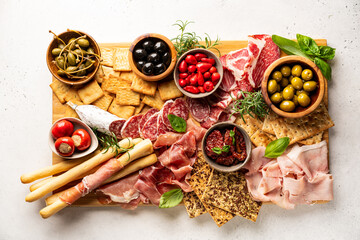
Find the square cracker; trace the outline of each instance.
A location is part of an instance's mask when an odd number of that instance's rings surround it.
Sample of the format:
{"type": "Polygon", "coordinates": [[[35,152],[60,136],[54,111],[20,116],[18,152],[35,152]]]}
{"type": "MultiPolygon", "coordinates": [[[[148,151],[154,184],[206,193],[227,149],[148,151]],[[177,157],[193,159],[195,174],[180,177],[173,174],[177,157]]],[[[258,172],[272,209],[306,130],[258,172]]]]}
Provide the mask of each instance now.
{"type": "Polygon", "coordinates": [[[129,50],[128,48],[116,48],[114,49],[113,60],[113,67],[115,71],[131,71],[131,69],[128,58],[129,50]]]}
{"type": "Polygon", "coordinates": [[[70,86],[70,85],[65,84],[55,79],[54,79],[50,86],[52,88],[53,92],[57,97],[61,103],[65,103],[66,100],[65,99],[67,94],[71,87],[70,86]]]}
{"type": "Polygon", "coordinates": [[[157,91],[154,97],[146,95],[143,100],[143,102],[147,105],[152,106],[150,107],[156,108],[160,111],[164,104],[164,102],[165,101],[161,100],[159,92],[157,91]]]}
{"type": "Polygon", "coordinates": [[[175,98],[181,97],[183,96],[182,92],[178,89],[173,79],[169,81],[163,82],[159,84],[158,88],[160,95],[161,99],[164,101],[175,98]]]}
{"type": "Polygon", "coordinates": [[[144,106],[140,112],[141,113],[145,113],[150,109],[152,108],[144,103],[144,106]]]}
{"type": "Polygon", "coordinates": [[[265,147],[272,141],[273,141],[267,134],[260,129],[258,129],[250,138],[252,143],[257,147],[259,146],[263,146],[265,147]]]}
{"type": "Polygon", "coordinates": [[[203,195],[203,203],[205,203],[219,208],[229,212],[245,218],[255,222],[257,218],[261,205],[261,203],[253,200],[250,194],[247,189],[247,186],[244,174],[239,172],[224,173],[215,170],[212,172],[203,195]]]}
{"type": "Polygon", "coordinates": [[[192,167],[193,168],[191,174],[194,174],[200,170],[204,167],[206,167],[204,166],[210,167],[210,166],[206,161],[205,159],[202,151],[198,151],[196,160],[195,161],[195,162],[192,167]]]}
{"type": "Polygon", "coordinates": [[[101,97],[104,96],[104,93],[97,82],[98,81],[93,80],[89,83],[88,83],[83,87],[79,89],[78,88],[78,93],[80,97],[80,98],[84,104],[89,104],[95,101],[101,97]]]}
{"type": "Polygon", "coordinates": [[[264,122],[262,128],[263,131],[270,134],[275,135],[275,133],[273,129],[273,123],[278,117],[279,116],[274,113],[274,112],[270,110],[270,111],[269,115],[266,116],[264,120],[264,122]]]}
{"type": "Polygon", "coordinates": [[[112,48],[101,48],[101,57],[102,61],[101,64],[109,67],[113,67],[113,63],[114,49],[112,48]]]}
{"type": "Polygon", "coordinates": [[[239,115],[235,121],[235,123],[243,128],[247,132],[249,136],[252,136],[257,130],[262,128],[262,121],[256,118],[251,117],[250,115],[246,114],[247,115],[243,115],[244,120],[239,115]],[[245,120],[245,122],[243,121],[245,120]]]}
{"type": "Polygon", "coordinates": [[[157,87],[157,82],[151,82],[143,80],[140,78],[134,78],[132,82],[131,88],[132,90],[146,95],[155,96],[156,91],[157,87]]]}
{"type": "Polygon", "coordinates": [[[119,72],[115,72],[112,67],[109,67],[101,65],[99,68],[99,69],[95,76],[95,80],[100,84],[104,82],[104,80],[110,76],[111,75],[116,76],[114,77],[119,77],[120,75],[120,73],[119,72]]]}
{"type": "Polygon", "coordinates": [[[310,145],[320,143],[322,141],[323,133],[325,132],[321,132],[317,134],[312,137],[299,141],[299,143],[306,145],[310,145]]]}
{"type": "Polygon", "coordinates": [[[108,110],[111,113],[121,118],[123,118],[127,119],[133,115],[135,110],[135,107],[131,106],[125,106],[119,105],[115,102],[117,101],[113,101],[110,106],[108,110]]]}
{"type": "Polygon", "coordinates": [[[113,97],[110,95],[106,93],[104,93],[106,94],[94,102],[92,104],[106,111],[109,107],[112,101],[113,101],[113,97]]]}
{"type": "Polygon", "coordinates": [[[67,93],[65,97],[65,101],[68,102],[68,101],[77,102],[75,101],[81,102],[81,99],[79,95],[78,96],[78,91],[77,91],[78,89],[74,87],[71,87],[67,93]]]}
{"type": "Polygon", "coordinates": [[[136,106],[140,105],[140,94],[131,90],[130,88],[119,88],[117,91],[116,96],[116,100],[117,104],[122,105],[132,105],[136,106]]]}
{"type": "Polygon", "coordinates": [[[206,166],[197,172],[198,173],[193,174],[189,180],[189,183],[207,211],[213,219],[218,226],[220,227],[227,222],[232,219],[235,215],[229,212],[225,211],[221,209],[207,204],[202,201],[202,197],[204,193],[206,187],[206,183],[207,183],[212,171],[215,171],[210,168],[211,167],[206,166]]]}
{"type": "Polygon", "coordinates": [[[188,214],[190,218],[194,218],[203,214],[207,212],[204,206],[198,197],[195,193],[196,192],[184,192],[184,196],[183,201],[188,214]]]}
{"type": "Polygon", "coordinates": [[[145,105],[144,102],[141,101],[140,105],[135,107],[135,110],[134,115],[139,114],[141,112],[145,105]]]}
{"type": "Polygon", "coordinates": [[[139,80],[140,78],[140,80],[142,79],[133,72],[131,70],[130,72],[124,71],[120,73],[120,76],[121,78],[129,81],[132,82],[135,80],[139,80]]]}
{"type": "Polygon", "coordinates": [[[120,88],[128,88],[131,86],[131,82],[128,81],[120,78],[113,75],[109,75],[108,77],[105,77],[104,81],[101,87],[103,90],[111,93],[116,94],[120,88]]]}

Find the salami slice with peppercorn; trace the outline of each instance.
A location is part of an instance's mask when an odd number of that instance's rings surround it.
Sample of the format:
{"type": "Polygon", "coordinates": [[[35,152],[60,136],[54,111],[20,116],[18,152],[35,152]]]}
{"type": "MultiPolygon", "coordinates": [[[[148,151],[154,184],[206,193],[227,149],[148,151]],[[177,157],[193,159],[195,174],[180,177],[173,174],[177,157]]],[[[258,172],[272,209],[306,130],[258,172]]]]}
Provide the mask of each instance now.
{"type": "Polygon", "coordinates": [[[166,101],[161,111],[161,115],[163,124],[170,130],[173,131],[172,127],[171,126],[170,122],[167,116],[168,116],[170,110],[174,103],[174,101],[173,100],[170,100],[166,101]]]}
{"type": "Polygon", "coordinates": [[[145,125],[145,124],[149,119],[151,116],[158,112],[159,112],[159,110],[154,108],[152,108],[148,110],[142,117],[142,118],[139,123],[139,129],[141,137],[142,135],[142,130],[145,125]]]}
{"type": "Polygon", "coordinates": [[[184,99],[180,98],[178,98],[173,102],[171,107],[168,111],[164,109],[163,114],[164,123],[169,130],[174,131],[172,127],[171,126],[170,121],[169,121],[167,116],[170,114],[172,114],[178,117],[180,117],[184,119],[185,121],[188,119],[189,115],[189,111],[186,103],[184,99]]]}
{"type": "Polygon", "coordinates": [[[132,138],[136,138],[140,137],[139,126],[139,124],[143,116],[143,114],[139,114],[129,118],[124,124],[121,130],[121,136],[124,138],[128,137],[132,138]]]}
{"type": "Polygon", "coordinates": [[[208,103],[203,99],[187,98],[186,97],[186,102],[188,106],[188,108],[192,116],[195,120],[199,122],[203,122],[209,117],[210,113],[210,107],[208,103]]]}
{"type": "Polygon", "coordinates": [[[158,117],[160,113],[158,112],[157,112],[151,116],[146,122],[143,128],[142,129],[142,135],[143,137],[152,141],[154,141],[157,139],[158,133],[158,129],[157,125],[158,117]]]}

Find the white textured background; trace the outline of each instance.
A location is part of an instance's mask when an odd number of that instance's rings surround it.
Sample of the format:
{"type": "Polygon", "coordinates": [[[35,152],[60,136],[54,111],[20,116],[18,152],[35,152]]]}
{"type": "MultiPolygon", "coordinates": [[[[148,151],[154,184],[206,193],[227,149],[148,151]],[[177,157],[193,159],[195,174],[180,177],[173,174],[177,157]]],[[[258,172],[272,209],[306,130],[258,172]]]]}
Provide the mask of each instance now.
{"type": "Polygon", "coordinates": [[[359,137],[360,70],[360,4],[359,0],[345,1],[308,0],[290,1],[282,0],[264,1],[217,1],[211,0],[193,1],[182,0],[174,1],[119,0],[105,1],[20,1],[0,0],[0,171],[0,240],[11,239],[196,239],[360,239],[359,137]],[[295,210],[287,211],[273,205],[263,205],[256,224],[237,217],[219,229],[207,214],[190,220],[182,206],[162,211],[152,207],[143,207],[131,212],[115,208],[68,208],[49,219],[43,220],[37,212],[44,206],[44,202],[27,203],[23,200],[28,192],[28,186],[20,184],[20,174],[51,164],[51,151],[47,145],[47,136],[51,123],[51,90],[48,86],[51,78],[45,62],[45,52],[52,37],[48,32],[49,28],[58,34],[68,28],[82,30],[89,33],[99,42],[122,42],[131,41],[141,34],[147,32],[157,32],[173,38],[179,30],[171,25],[178,19],[196,21],[189,29],[203,35],[204,31],[213,36],[219,35],[223,40],[246,39],[247,34],[268,33],[293,38],[300,33],[316,38],[327,38],[329,45],[337,49],[336,58],[332,61],[333,81],[329,84],[330,112],[336,125],[330,132],[330,157],[331,171],[334,176],[334,192],[335,200],[327,204],[311,206],[298,206],[295,210]]]}

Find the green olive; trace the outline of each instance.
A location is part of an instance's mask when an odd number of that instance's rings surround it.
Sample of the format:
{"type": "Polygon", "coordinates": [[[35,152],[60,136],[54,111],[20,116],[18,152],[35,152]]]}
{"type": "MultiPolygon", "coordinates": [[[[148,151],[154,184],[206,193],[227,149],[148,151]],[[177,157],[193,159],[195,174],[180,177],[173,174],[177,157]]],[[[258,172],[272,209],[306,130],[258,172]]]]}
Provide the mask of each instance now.
{"type": "Polygon", "coordinates": [[[277,80],[270,80],[268,83],[268,92],[271,94],[275,93],[277,91],[277,87],[278,85],[276,81],[277,80]]]}
{"type": "Polygon", "coordinates": [[[56,56],[60,56],[58,55],[60,54],[62,50],[59,48],[55,48],[53,49],[52,50],[52,55],[56,56]]]}
{"type": "Polygon", "coordinates": [[[84,70],[85,66],[84,62],[83,64],[80,65],[78,69],[78,70],[82,70],[78,72],[75,74],[78,76],[82,76],[86,75],[86,70],[84,70]]]}
{"type": "Polygon", "coordinates": [[[311,80],[313,76],[313,72],[309,69],[304,69],[301,74],[302,79],[306,81],[307,81],[311,80]]]}
{"type": "Polygon", "coordinates": [[[291,81],[291,80],[295,77],[291,75],[289,78],[290,83],[291,81]]]}
{"type": "Polygon", "coordinates": [[[299,65],[294,65],[292,68],[291,72],[293,76],[300,77],[302,72],[302,67],[299,65]]]}
{"type": "Polygon", "coordinates": [[[289,80],[286,78],[282,78],[281,82],[280,83],[281,87],[283,87],[283,88],[287,86],[289,84],[289,80]]]}
{"type": "Polygon", "coordinates": [[[284,89],[282,93],[283,97],[285,100],[289,100],[293,99],[294,94],[294,90],[290,89],[292,88],[287,87],[285,88],[284,89]]]}
{"type": "Polygon", "coordinates": [[[284,78],[285,77],[289,77],[291,73],[291,70],[289,66],[284,66],[282,67],[281,68],[281,72],[284,78]]]}
{"type": "Polygon", "coordinates": [[[315,90],[317,86],[317,83],[314,81],[308,81],[303,84],[303,89],[306,91],[310,92],[315,90]]]}
{"type": "Polygon", "coordinates": [[[278,82],[282,80],[282,75],[280,71],[275,71],[274,73],[273,71],[272,78],[274,79],[278,82]]]}
{"type": "Polygon", "coordinates": [[[77,45],[78,43],[80,47],[85,48],[89,47],[89,45],[90,45],[88,40],[86,39],[78,39],[77,41],[77,45]]]}
{"type": "Polygon", "coordinates": [[[304,93],[300,93],[302,94],[299,94],[297,99],[299,104],[303,107],[305,107],[309,105],[310,103],[310,97],[304,93]]]}
{"type": "Polygon", "coordinates": [[[283,99],[282,94],[278,92],[276,93],[275,93],[270,97],[272,98],[270,98],[273,103],[276,104],[280,103],[283,99]]]}
{"type": "Polygon", "coordinates": [[[74,54],[70,52],[69,52],[67,56],[69,65],[73,65],[72,66],[76,65],[76,58],[74,54]]]}
{"type": "Polygon", "coordinates": [[[293,111],[295,109],[295,105],[294,102],[287,100],[283,101],[282,101],[280,105],[280,109],[284,111],[289,112],[293,111]]]}
{"type": "Polygon", "coordinates": [[[61,76],[65,76],[66,75],[64,71],[65,70],[59,69],[57,72],[58,75],[61,76]]]}
{"type": "Polygon", "coordinates": [[[70,66],[66,68],[66,72],[71,73],[75,71],[77,71],[78,68],[75,66],[70,66]]]}
{"type": "Polygon", "coordinates": [[[90,47],[89,49],[88,47],[87,51],[86,49],[87,53],[91,54],[95,54],[95,53],[94,49],[90,47]]]}
{"type": "Polygon", "coordinates": [[[62,43],[60,43],[59,45],[58,43],[58,48],[62,49],[66,46],[62,43]]]}
{"type": "Polygon", "coordinates": [[[309,93],[307,91],[301,90],[297,90],[296,93],[297,97],[298,96],[302,93],[307,94],[305,95],[309,95],[309,93]]]}
{"type": "Polygon", "coordinates": [[[281,91],[281,87],[278,83],[277,88],[277,92],[280,92],[281,91]]]}
{"type": "Polygon", "coordinates": [[[64,69],[64,63],[65,65],[64,57],[63,56],[59,56],[55,58],[56,63],[59,68],[64,69]]]}
{"type": "Polygon", "coordinates": [[[294,77],[291,81],[291,85],[297,90],[301,90],[303,86],[303,84],[302,80],[298,77],[294,77]]]}
{"type": "Polygon", "coordinates": [[[292,89],[295,93],[295,88],[290,84],[286,87],[292,89]]]}
{"type": "Polygon", "coordinates": [[[292,100],[294,102],[295,106],[298,106],[298,96],[296,95],[295,94],[292,100]]]}

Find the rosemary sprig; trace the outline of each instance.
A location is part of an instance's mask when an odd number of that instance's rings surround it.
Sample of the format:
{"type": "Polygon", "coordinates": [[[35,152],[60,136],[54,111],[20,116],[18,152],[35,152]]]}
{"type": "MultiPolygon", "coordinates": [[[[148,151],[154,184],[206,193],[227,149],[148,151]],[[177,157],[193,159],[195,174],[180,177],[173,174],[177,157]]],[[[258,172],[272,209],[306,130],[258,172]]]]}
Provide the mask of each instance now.
{"type": "Polygon", "coordinates": [[[102,150],[106,149],[105,150],[104,154],[105,153],[110,149],[111,149],[114,151],[115,148],[116,156],[122,153],[126,152],[132,148],[127,149],[123,148],[118,144],[118,140],[115,134],[113,133],[110,134],[112,135],[108,135],[100,132],[95,128],[91,129],[93,130],[99,142],[100,148],[102,150]]]}
{"type": "Polygon", "coordinates": [[[236,113],[240,115],[244,122],[245,122],[243,115],[249,114],[253,118],[257,117],[262,119],[263,118],[267,115],[269,114],[269,109],[263,98],[261,91],[253,92],[251,92],[241,91],[242,98],[238,99],[235,100],[232,110],[234,115],[236,113]]]}
{"type": "Polygon", "coordinates": [[[171,40],[174,42],[174,45],[179,57],[184,53],[191,49],[198,48],[208,49],[212,49],[216,50],[219,54],[220,57],[220,51],[215,47],[220,44],[221,44],[219,39],[218,36],[214,42],[212,42],[212,41],[209,35],[210,34],[205,33],[206,36],[204,40],[205,40],[205,45],[203,45],[198,42],[202,40],[203,39],[194,32],[185,32],[186,27],[191,23],[195,23],[192,21],[186,21],[184,22],[180,20],[177,20],[175,24],[172,25],[174,26],[178,26],[181,33],[176,37],[171,40]]]}

